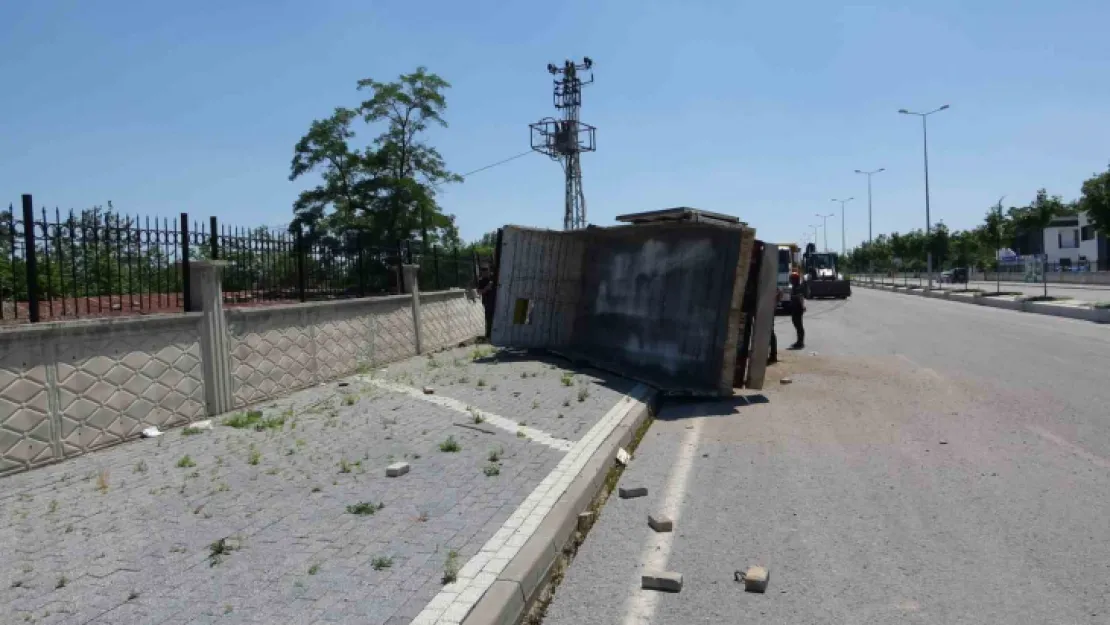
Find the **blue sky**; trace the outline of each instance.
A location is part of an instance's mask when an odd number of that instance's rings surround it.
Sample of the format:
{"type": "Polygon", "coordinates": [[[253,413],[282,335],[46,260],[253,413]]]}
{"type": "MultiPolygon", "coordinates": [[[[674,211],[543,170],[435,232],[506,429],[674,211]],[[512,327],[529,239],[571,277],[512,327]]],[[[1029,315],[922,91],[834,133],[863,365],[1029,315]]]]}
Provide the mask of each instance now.
{"type": "MultiPolygon", "coordinates": [[[[839,212],[831,198],[854,196],[846,215],[848,247],[867,237],[866,181],[852,170],[886,167],[874,180],[874,233],[925,226],[920,123],[895,111],[952,106],[929,120],[932,216],[956,228],[974,225],[1001,194],[1011,203],[1027,202],[1040,186],[1071,199],[1082,180],[1110,162],[1109,4],[1104,1],[936,1],[842,5],[832,2],[642,1],[548,3],[496,1],[453,2],[240,0],[167,2],[40,0],[0,4],[0,201],[17,203],[29,191],[40,205],[80,208],[112,201],[119,210],[142,215],[215,215],[237,225],[284,224],[302,184],[287,181],[293,145],[313,119],[361,100],[354,83],[361,78],[391,79],[422,64],[450,81],[448,127],[432,137],[454,171],[464,173],[528,149],[528,123],[553,114],[547,63],[587,55],[595,60],[596,83],[586,89],[582,119],[597,126],[599,151],[582,157],[590,222],[606,225],[619,213],[686,205],[739,215],[766,239],[800,241],[819,212],[839,212]]],[[[562,175],[559,166],[538,154],[475,175],[440,197],[468,240],[504,223],[562,227],[562,175]]],[[[829,220],[829,246],[840,248],[840,214],[829,220]]]]}

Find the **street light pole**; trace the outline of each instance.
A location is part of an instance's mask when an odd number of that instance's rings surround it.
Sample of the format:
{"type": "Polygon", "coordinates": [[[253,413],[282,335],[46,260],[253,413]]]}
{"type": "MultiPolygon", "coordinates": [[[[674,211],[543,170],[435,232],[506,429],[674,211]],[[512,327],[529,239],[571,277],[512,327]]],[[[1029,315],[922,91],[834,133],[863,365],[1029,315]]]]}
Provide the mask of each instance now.
{"type": "MultiPolygon", "coordinates": [[[[868,201],[868,229],[869,235],[868,239],[869,245],[869,257],[873,256],[874,252],[873,245],[872,220],[872,185],[871,177],[875,174],[885,171],[885,168],[879,168],[875,170],[865,171],[856,168],[855,173],[866,175],[867,179],[868,201]]],[[[873,260],[869,258],[869,271],[873,283],[873,275],[874,271],[873,260]]]]}
{"type": "Polygon", "coordinates": [[[824,215],[822,214],[816,214],[815,216],[822,219],[822,224],[824,247],[824,252],[828,253],[827,232],[827,218],[835,215],[833,214],[824,215]]]}
{"type": "Polygon", "coordinates": [[[932,253],[928,246],[930,242],[931,225],[930,210],[929,176],[928,171],[927,128],[927,117],[935,113],[948,109],[950,106],[946,104],[934,110],[924,113],[913,112],[906,109],[900,109],[898,112],[902,114],[919,116],[922,120],[923,130],[924,163],[925,185],[926,229],[927,261],[927,268],[929,283],[929,291],[932,287],[932,253]]]}
{"type": "Polygon", "coordinates": [[[846,256],[846,246],[845,223],[845,204],[855,198],[851,197],[846,199],[832,199],[833,202],[839,202],[841,206],[842,226],[842,250],[841,257],[846,256]]]}

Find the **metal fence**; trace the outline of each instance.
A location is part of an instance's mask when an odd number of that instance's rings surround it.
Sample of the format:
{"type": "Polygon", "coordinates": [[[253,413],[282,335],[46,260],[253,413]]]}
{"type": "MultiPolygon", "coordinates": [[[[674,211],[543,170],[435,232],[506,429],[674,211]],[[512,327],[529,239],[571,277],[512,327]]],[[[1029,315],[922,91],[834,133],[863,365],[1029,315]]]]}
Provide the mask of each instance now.
{"type": "Polygon", "coordinates": [[[367,232],[348,232],[341,236],[312,239],[300,233],[262,228],[242,228],[219,224],[215,216],[204,222],[191,221],[186,212],[177,219],[129,216],[110,210],[91,209],[77,213],[34,211],[31,196],[24,196],[21,210],[9,205],[7,212],[0,210],[0,323],[18,323],[107,316],[187,311],[191,262],[212,259],[227,261],[223,279],[223,301],[232,307],[371,296],[403,292],[402,263],[420,264],[419,283],[424,291],[473,286],[479,263],[488,260],[458,248],[447,250],[433,246],[425,252],[419,242],[402,242],[388,246],[370,245],[367,232]]]}

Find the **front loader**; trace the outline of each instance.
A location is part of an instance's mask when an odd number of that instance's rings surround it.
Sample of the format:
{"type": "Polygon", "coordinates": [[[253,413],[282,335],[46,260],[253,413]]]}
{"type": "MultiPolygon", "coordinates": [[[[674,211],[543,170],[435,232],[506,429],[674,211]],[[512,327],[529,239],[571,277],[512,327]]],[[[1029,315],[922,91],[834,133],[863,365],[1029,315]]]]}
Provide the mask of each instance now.
{"type": "Polygon", "coordinates": [[[805,298],[815,298],[832,297],[840,299],[846,299],[851,295],[850,284],[839,271],[839,260],[837,254],[828,252],[817,253],[814,243],[808,243],[803,258],[805,298]]]}

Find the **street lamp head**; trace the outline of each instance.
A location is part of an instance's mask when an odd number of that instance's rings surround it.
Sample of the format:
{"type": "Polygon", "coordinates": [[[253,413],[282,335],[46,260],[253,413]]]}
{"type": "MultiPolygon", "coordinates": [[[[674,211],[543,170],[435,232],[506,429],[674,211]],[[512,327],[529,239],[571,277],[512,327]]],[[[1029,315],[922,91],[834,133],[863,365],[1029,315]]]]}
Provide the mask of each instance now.
{"type": "Polygon", "coordinates": [[[946,104],[942,106],[937,110],[945,110],[951,107],[949,106],[951,105],[946,104]]]}
{"type": "Polygon", "coordinates": [[[885,171],[885,168],[880,168],[874,173],[877,173],[885,171]]]}
{"type": "Polygon", "coordinates": [[[857,169],[853,171],[858,174],[861,174],[866,173],[860,170],[861,169],[857,169]]]}
{"type": "Polygon", "coordinates": [[[903,114],[910,114],[910,112],[906,109],[900,109],[899,108],[898,113],[903,114]]]}

